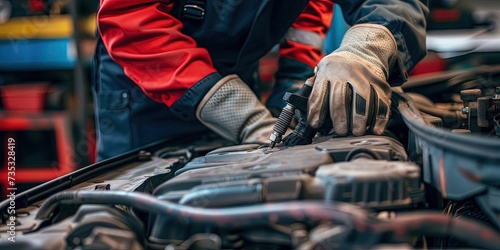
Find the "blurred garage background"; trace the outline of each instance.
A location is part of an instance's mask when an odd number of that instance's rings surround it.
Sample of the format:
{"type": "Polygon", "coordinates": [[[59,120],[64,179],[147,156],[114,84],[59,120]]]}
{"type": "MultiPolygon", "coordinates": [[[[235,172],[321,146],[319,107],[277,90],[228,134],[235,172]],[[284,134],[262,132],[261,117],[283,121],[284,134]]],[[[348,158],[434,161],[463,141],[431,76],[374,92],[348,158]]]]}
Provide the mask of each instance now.
{"type": "MultiPolygon", "coordinates": [[[[69,0],[0,0],[0,115],[1,161],[0,176],[6,176],[7,168],[7,140],[12,137],[15,141],[16,185],[19,191],[70,172],[94,161],[94,137],[90,88],[90,67],[95,41],[95,14],[98,0],[73,1],[69,0]]],[[[0,178],[0,185],[6,187],[7,178],[0,178]]]]}
{"type": "MultiPolygon", "coordinates": [[[[90,92],[91,83],[90,68],[95,42],[95,16],[98,0],[0,0],[0,121],[1,157],[0,176],[6,176],[7,166],[7,142],[10,137],[16,140],[16,184],[20,191],[95,162],[95,137],[92,100],[90,92]]],[[[428,20],[428,56],[413,70],[412,75],[437,74],[450,70],[461,70],[486,64],[495,65],[500,63],[500,1],[496,0],[455,1],[449,0],[429,0],[431,10],[428,20]]],[[[331,30],[325,45],[325,52],[331,52],[339,45],[341,36],[348,27],[343,20],[340,8],[336,8],[331,30]]],[[[272,50],[261,62],[260,74],[264,84],[264,91],[271,89],[276,68],[276,53],[272,50]]],[[[1,178],[0,183],[4,191],[6,178],[1,178]]]]}

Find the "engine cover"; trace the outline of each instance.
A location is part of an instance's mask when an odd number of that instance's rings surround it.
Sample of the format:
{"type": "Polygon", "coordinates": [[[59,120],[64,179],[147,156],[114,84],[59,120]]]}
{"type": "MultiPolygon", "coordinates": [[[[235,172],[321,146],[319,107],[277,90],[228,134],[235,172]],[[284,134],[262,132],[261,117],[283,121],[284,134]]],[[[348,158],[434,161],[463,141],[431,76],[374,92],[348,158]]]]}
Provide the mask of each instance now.
{"type": "MultiPolygon", "coordinates": [[[[167,200],[190,206],[215,208],[291,200],[331,200],[348,202],[376,210],[405,208],[423,201],[423,191],[420,182],[420,168],[412,163],[406,162],[407,156],[401,144],[389,137],[379,136],[365,136],[361,137],[335,138],[322,138],[310,145],[274,149],[260,148],[256,145],[245,145],[221,148],[193,160],[177,172],[177,176],[161,185],[155,190],[154,195],[163,200],[167,200]]],[[[165,226],[173,226],[166,218],[158,217],[152,230],[153,240],[170,239],[183,236],[165,235],[165,226]]]]}

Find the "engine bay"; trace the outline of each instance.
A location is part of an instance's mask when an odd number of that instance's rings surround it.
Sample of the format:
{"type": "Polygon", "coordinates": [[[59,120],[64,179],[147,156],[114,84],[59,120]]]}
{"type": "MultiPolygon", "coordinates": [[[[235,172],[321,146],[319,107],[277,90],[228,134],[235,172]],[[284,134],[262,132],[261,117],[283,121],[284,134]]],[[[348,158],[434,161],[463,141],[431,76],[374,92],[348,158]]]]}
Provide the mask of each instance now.
{"type": "Polygon", "coordinates": [[[2,217],[0,249],[380,249],[481,248],[494,249],[500,246],[500,87],[497,68],[481,68],[474,70],[412,80],[402,88],[393,90],[392,117],[385,134],[380,136],[343,137],[324,135],[315,137],[311,144],[291,147],[279,146],[272,148],[255,144],[234,145],[213,134],[198,135],[179,141],[163,141],[81,169],[17,195],[14,225],[9,210],[11,200],[1,202],[2,217]],[[9,227],[16,227],[15,235],[9,235],[9,227]],[[10,244],[9,237],[15,237],[16,245],[10,244]]]}

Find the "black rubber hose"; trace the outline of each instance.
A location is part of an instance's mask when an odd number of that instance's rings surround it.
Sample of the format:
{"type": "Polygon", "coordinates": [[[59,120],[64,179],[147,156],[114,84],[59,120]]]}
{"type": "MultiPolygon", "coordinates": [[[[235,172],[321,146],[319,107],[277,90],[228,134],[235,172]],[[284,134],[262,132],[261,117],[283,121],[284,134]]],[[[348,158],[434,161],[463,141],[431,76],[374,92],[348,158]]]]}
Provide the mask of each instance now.
{"type": "Polygon", "coordinates": [[[252,226],[260,226],[275,223],[288,223],[303,222],[309,224],[327,222],[345,225],[349,228],[363,234],[390,234],[394,237],[390,241],[399,242],[401,237],[408,237],[424,235],[443,237],[456,237],[473,246],[485,248],[496,249],[500,246],[500,234],[491,228],[477,222],[462,218],[454,218],[439,212],[413,212],[401,215],[388,221],[381,221],[371,217],[363,210],[357,207],[342,203],[308,202],[291,202],[273,203],[245,206],[215,209],[195,208],[161,200],[149,194],[135,192],[117,191],[70,191],[57,194],[48,199],[41,207],[35,219],[47,219],[58,205],[63,202],[67,204],[118,204],[131,206],[137,209],[161,215],[168,216],[173,220],[184,223],[188,222],[220,227],[229,227],[234,229],[252,226]]]}
{"type": "Polygon", "coordinates": [[[190,222],[223,227],[230,227],[234,228],[258,225],[266,225],[270,223],[289,223],[299,221],[304,221],[309,223],[327,221],[348,225],[358,216],[359,224],[366,220],[366,212],[354,206],[347,204],[338,204],[319,202],[288,202],[264,204],[217,209],[196,208],[162,200],[146,193],[119,191],[70,191],[59,193],[48,199],[40,208],[36,216],[38,220],[48,219],[56,207],[62,203],[67,204],[106,204],[110,205],[117,204],[130,206],[143,211],[147,211],[155,214],[169,216],[174,220],[181,222],[190,221],[190,222]]]}
{"type": "Polygon", "coordinates": [[[427,113],[434,116],[439,117],[443,119],[454,120],[461,120],[462,118],[458,111],[454,112],[449,110],[442,109],[434,107],[422,105],[419,105],[418,108],[425,113],[427,113]]]}
{"type": "Polygon", "coordinates": [[[500,234],[489,227],[476,221],[462,217],[463,218],[456,218],[437,212],[410,212],[407,214],[400,214],[395,218],[381,223],[376,227],[378,232],[392,232],[395,241],[402,236],[414,236],[425,235],[435,237],[455,237],[472,246],[489,249],[497,249],[500,245],[500,234]]]}
{"type": "MultiPolygon", "coordinates": [[[[49,218],[49,217],[54,210],[54,209],[58,207],[61,202],[71,201],[76,200],[76,195],[77,197],[78,192],[61,192],[51,196],[42,204],[37,214],[36,219],[45,219],[49,218]]],[[[85,202],[78,202],[76,203],[72,202],[71,203],[78,204],[82,204],[85,202]]]]}

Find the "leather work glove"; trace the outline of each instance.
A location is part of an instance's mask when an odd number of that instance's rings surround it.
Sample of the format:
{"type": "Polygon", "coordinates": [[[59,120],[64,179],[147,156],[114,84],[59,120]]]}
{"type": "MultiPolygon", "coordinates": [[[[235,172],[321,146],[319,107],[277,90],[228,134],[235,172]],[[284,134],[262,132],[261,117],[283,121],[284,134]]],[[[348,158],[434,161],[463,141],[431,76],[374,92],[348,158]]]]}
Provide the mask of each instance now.
{"type": "Polygon", "coordinates": [[[395,39],[389,30],[383,26],[374,24],[360,24],[352,27],[346,32],[339,48],[325,57],[318,63],[315,76],[311,79],[315,82],[308,102],[308,123],[315,129],[323,132],[332,128],[337,135],[345,136],[351,133],[357,136],[363,135],[368,131],[378,135],[382,134],[389,119],[391,99],[391,89],[387,81],[391,69],[397,60],[397,47],[395,39]]]}
{"type": "Polygon", "coordinates": [[[199,121],[212,130],[227,139],[237,143],[251,143],[268,144],[270,135],[277,119],[273,117],[269,111],[260,101],[252,91],[238,76],[233,74],[220,79],[205,96],[197,107],[196,114],[199,121]]]}

